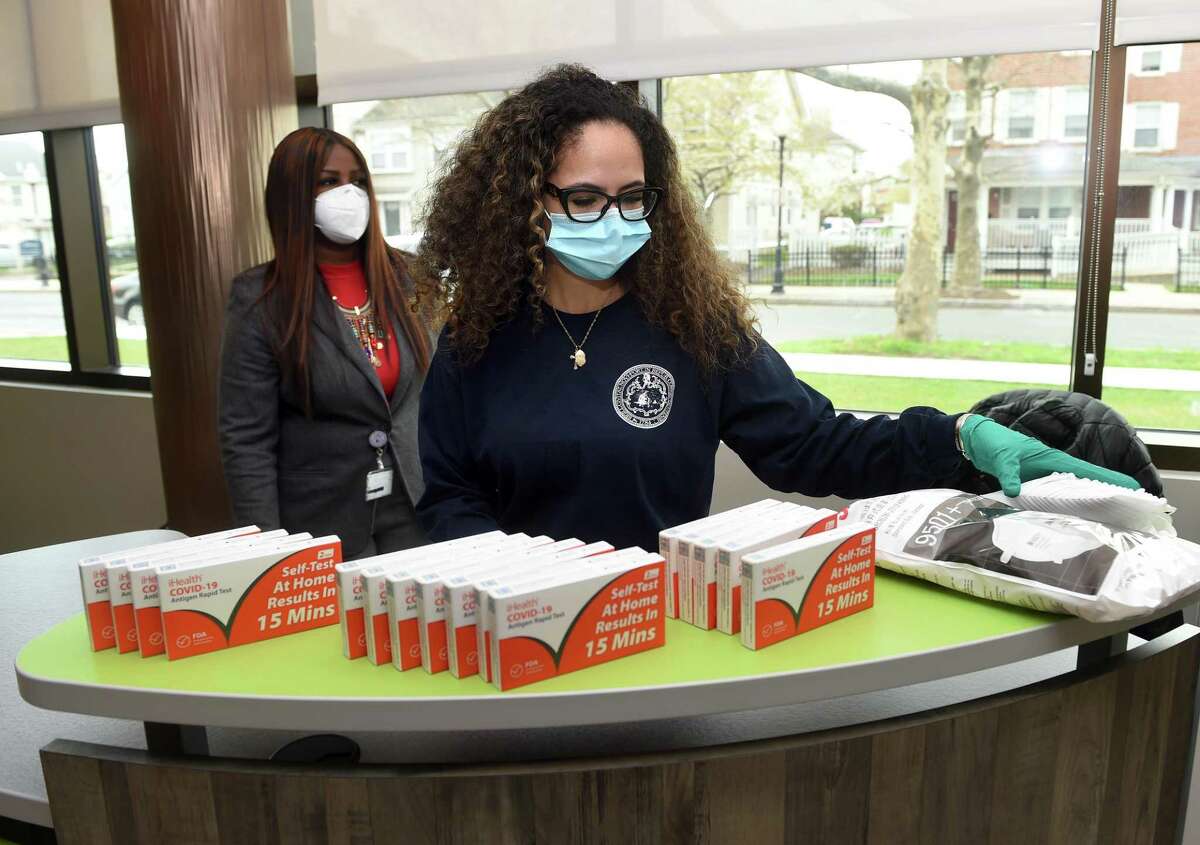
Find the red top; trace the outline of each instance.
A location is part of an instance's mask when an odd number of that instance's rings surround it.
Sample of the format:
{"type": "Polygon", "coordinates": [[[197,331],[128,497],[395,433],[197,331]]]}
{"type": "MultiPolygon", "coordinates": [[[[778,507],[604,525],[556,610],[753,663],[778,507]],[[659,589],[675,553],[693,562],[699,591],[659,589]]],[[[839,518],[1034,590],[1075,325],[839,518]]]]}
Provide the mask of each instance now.
{"type": "MultiPolygon", "coordinates": [[[[368,297],[366,278],[360,261],[346,264],[319,264],[318,268],[323,276],[327,287],[336,304],[348,308],[365,305],[368,297]]],[[[385,349],[373,351],[383,363],[380,367],[374,367],[386,396],[391,397],[398,381],[401,367],[400,355],[390,320],[384,320],[382,325],[377,321],[378,328],[386,333],[385,349]]]]}

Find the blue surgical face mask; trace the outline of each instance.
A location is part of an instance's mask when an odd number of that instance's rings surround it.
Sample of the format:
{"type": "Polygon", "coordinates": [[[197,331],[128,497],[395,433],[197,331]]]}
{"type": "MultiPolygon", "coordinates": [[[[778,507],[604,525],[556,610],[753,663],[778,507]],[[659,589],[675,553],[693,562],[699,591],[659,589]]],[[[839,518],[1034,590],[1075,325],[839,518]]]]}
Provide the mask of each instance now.
{"type": "Polygon", "coordinates": [[[614,206],[600,219],[590,222],[575,222],[564,213],[546,212],[552,224],[546,246],[569,271],[582,278],[597,281],[610,279],[650,238],[652,231],[645,220],[633,222],[625,220],[614,206]]]}

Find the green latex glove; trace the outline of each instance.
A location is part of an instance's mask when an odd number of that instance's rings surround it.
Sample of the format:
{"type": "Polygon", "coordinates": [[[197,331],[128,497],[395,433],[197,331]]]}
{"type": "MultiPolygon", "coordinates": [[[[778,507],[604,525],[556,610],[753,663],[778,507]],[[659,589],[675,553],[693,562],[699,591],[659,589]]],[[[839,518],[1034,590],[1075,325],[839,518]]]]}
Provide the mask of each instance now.
{"type": "Polygon", "coordinates": [[[998,479],[1006,496],[1018,496],[1022,482],[1036,479],[1057,472],[1070,473],[1078,477],[1096,480],[1136,490],[1141,486],[1130,476],[1094,465],[1047,446],[1035,439],[1012,430],[985,416],[970,414],[960,428],[960,440],[967,457],[976,468],[998,479]]]}

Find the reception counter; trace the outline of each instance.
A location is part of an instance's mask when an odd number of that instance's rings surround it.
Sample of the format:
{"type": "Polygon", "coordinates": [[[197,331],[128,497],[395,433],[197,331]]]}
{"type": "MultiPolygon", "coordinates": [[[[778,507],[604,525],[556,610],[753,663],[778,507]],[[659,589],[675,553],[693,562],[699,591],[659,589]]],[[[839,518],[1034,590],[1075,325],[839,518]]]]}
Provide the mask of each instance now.
{"type": "MultiPolygon", "coordinates": [[[[154,813],[155,801],[134,801],[130,790],[203,774],[212,787],[185,799],[216,826],[248,823],[219,785],[251,777],[279,803],[299,779],[327,785],[311,794],[322,825],[352,813],[381,839],[407,807],[415,841],[467,841],[490,832],[499,841],[575,841],[571,833],[590,830],[667,841],[1142,841],[1171,841],[1183,824],[1183,794],[1190,768],[1200,631],[1185,625],[1125,652],[1125,633],[1134,623],[1098,625],[983,601],[880,571],[874,608],[762,651],[748,651],[733,637],[670,621],[665,647],[504,694],[482,682],[345,660],[336,626],[175,662],[88,650],[77,590],[56,594],[44,628],[20,650],[15,668],[20,695],[38,709],[146,722],[147,750],[58,742],[42,752],[51,812],[59,831],[79,823],[71,796],[82,787],[79,760],[102,760],[88,789],[112,819],[154,813]],[[259,761],[208,756],[208,729],[342,733],[360,738],[367,763],[351,768],[273,766],[259,761]],[[914,689],[925,689],[916,706],[888,707],[914,689]]],[[[48,565],[68,573],[79,555],[75,549],[48,565]]]]}

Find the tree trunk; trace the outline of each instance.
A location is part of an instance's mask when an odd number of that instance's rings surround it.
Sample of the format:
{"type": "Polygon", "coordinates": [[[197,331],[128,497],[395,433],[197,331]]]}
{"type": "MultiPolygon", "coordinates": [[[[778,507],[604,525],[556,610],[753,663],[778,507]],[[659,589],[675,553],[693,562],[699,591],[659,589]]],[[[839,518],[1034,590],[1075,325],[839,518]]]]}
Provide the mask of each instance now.
{"type": "Polygon", "coordinates": [[[914,201],[914,217],[904,269],[896,284],[895,304],[897,320],[896,336],[902,339],[930,342],[936,339],[938,301],[941,283],[941,259],[945,202],[946,118],[949,95],[947,83],[947,59],[923,60],[921,76],[912,88],[913,157],[912,162],[912,190],[914,201]]]}
{"type": "Polygon", "coordinates": [[[978,295],[983,289],[982,276],[981,243],[979,224],[979,198],[983,157],[989,136],[981,132],[982,104],[986,73],[992,57],[964,57],[961,62],[964,85],[964,125],[965,135],[962,154],[955,169],[958,202],[957,206],[954,273],[948,293],[958,296],[978,295]]]}

